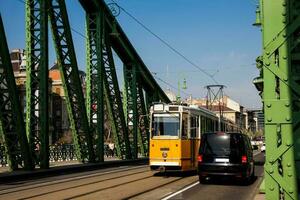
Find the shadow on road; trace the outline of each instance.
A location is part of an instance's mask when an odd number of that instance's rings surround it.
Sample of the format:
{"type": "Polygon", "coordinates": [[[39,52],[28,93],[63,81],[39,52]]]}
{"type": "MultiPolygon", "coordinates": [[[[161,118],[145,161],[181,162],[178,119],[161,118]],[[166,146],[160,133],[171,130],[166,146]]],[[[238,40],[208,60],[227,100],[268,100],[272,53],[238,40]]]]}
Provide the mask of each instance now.
{"type": "Polygon", "coordinates": [[[255,176],[255,177],[249,180],[242,180],[237,178],[231,177],[211,177],[203,183],[201,184],[214,185],[220,185],[237,186],[247,186],[251,185],[257,180],[257,176],[255,176]]]}
{"type": "Polygon", "coordinates": [[[194,171],[188,171],[184,172],[178,171],[173,171],[159,172],[155,173],[154,176],[167,177],[186,177],[193,176],[197,175],[197,171],[196,170],[194,171]]]}

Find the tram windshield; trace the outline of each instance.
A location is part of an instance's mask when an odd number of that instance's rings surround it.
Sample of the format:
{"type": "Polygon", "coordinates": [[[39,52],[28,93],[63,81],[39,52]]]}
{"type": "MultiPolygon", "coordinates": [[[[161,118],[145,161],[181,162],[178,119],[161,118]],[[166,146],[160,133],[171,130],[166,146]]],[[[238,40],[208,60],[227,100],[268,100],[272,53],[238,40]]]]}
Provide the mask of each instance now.
{"type": "Polygon", "coordinates": [[[155,136],[179,136],[180,130],[180,119],[179,114],[155,114],[153,115],[152,128],[152,137],[155,136]]]}

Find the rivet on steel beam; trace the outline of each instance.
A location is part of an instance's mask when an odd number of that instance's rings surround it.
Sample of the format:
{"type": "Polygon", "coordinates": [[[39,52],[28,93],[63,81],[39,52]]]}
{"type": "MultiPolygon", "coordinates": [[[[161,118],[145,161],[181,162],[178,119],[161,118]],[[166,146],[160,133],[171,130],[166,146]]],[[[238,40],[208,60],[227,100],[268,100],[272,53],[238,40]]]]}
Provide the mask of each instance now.
{"type": "Polygon", "coordinates": [[[288,115],[286,118],[286,121],[290,121],[291,119],[288,115]]]}
{"type": "Polygon", "coordinates": [[[265,53],[268,55],[270,55],[270,52],[268,51],[265,53]]]}
{"type": "Polygon", "coordinates": [[[283,59],[285,59],[286,61],[287,57],[286,54],[285,56],[284,54],[283,59]]]}
{"type": "Polygon", "coordinates": [[[266,63],[267,66],[270,66],[270,62],[268,60],[266,63]]]}
{"type": "Polygon", "coordinates": [[[272,121],[272,118],[268,118],[267,121],[270,122],[272,121]]]}
{"type": "Polygon", "coordinates": [[[281,128],[279,127],[277,127],[276,132],[279,133],[281,132],[281,128]]]}
{"type": "Polygon", "coordinates": [[[274,187],[272,186],[269,188],[272,192],[274,189],[274,187]]]}
{"type": "Polygon", "coordinates": [[[290,194],[294,193],[293,187],[292,189],[290,186],[289,191],[289,193],[292,193],[290,194]]]}
{"type": "Polygon", "coordinates": [[[288,172],[288,176],[291,177],[292,177],[292,173],[290,172],[288,172]]]}
{"type": "Polygon", "coordinates": [[[287,140],[286,143],[287,146],[290,146],[291,145],[291,141],[289,140],[287,140]]]}
{"type": "Polygon", "coordinates": [[[270,104],[267,104],[268,109],[269,108],[273,105],[269,103],[270,104]]]}
{"type": "Polygon", "coordinates": [[[284,105],[287,107],[291,106],[290,105],[288,102],[284,105]]]}
{"type": "Polygon", "coordinates": [[[269,160],[269,163],[273,163],[274,161],[273,157],[272,159],[271,157],[269,160]]]}
{"type": "Polygon", "coordinates": [[[284,77],[284,81],[288,81],[288,80],[287,76],[285,79],[284,77]]]}
{"type": "MultiPolygon", "coordinates": [[[[282,22],[285,23],[286,23],[286,19],[283,19],[282,22]]],[[[284,37],[286,37],[285,35],[284,37]]]]}
{"type": "Polygon", "coordinates": [[[284,6],[286,6],[287,5],[285,0],[284,0],[282,4],[284,6]]]}
{"type": "Polygon", "coordinates": [[[286,16],[286,11],[283,11],[282,14],[284,16],[286,16]]]}
{"type": "MultiPolygon", "coordinates": [[[[285,39],[287,37],[286,33],[283,33],[282,37],[283,36],[285,39]]],[[[284,18],[283,22],[285,23],[286,21],[284,18]]]]}
{"type": "Polygon", "coordinates": [[[291,167],[291,163],[287,163],[287,167],[291,167]]]}
{"type": "Polygon", "coordinates": [[[271,175],[274,171],[273,168],[270,168],[269,172],[271,175]]]}

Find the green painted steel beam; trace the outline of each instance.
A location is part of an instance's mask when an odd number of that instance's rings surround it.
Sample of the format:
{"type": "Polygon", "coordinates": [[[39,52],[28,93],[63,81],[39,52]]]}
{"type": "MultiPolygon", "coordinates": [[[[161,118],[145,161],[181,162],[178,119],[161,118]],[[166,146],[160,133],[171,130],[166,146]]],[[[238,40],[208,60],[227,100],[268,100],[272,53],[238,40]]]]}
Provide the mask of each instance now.
{"type": "Polygon", "coordinates": [[[139,118],[138,119],[139,137],[140,137],[139,142],[140,149],[143,156],[148,156],[149,144],[149,117],[147,113],[147,107],[144,99],[144,92],[142,86],[142,81],[140,78],[138,81],[138,92],[137,103],[138,108],[137,109],[139,118]]]}
{"type": "Polygon", "coordinates": [[[300,92],[300,81],[296,79],[300,76],[299,65],[299,60],[294,58],[300,51],[300,46],[298,42],[300,33],[300,1],[296,0],[282,0],[278,1],[270,0],[261,0],[260,5],[263,39],[263,54],[257,67],[261,69],[261,75],[264,81],[260,81],[260,88],[263,86],[262,96],[264,104],[265,124],[266,155],[265,172],[265,185],[266,199],[274,200],[278,199],[298,199],[298,187],[297,176],[299,180],[300,166],[300,128],[300,122],[299,118],[300,114],[299,104],[300,92]]]}
{"type": "Polygon", "coordinates": [[[123,91],[125,95],[123,99],[125,104],[124,106],[127,114],[126,115],[128,129],[129,133],[129,137],[131,138],[131,144],[133,155],[134,153],[134,158],[137,158],[139,152],[144,156],[148,155],[148,147],[149,141],[148,130],[149,126],[147,116],[142,85],[142,81],[139,77],[141,76],[137,70],[136,72],[136,68],[133,64],[132,66],[124,65],[124,91],[123,91]]]}
{"type": "Polygon", "coordinates": [[[51,0],[51,3],[49,11],[51,25],[57,57],[65,94],[70,123],[77,155],[80,161],[84,162],[88,161],[91,162],[95,162],[95,156],[93,146],[93,140],[91,131],[89,127],[86,107],[83,95],[82,87],[82,83],[79,76],[78,67],[73,43],[69,21],[66,8],[65,1],[63,0],[51,0]]]}
{"type": "Polygon", "coordinates": [[[94,12],[98,10],[103,9],[106,21],[107,26],[107,32],[116,32],[116,34],[111,36],[110,39],[112,47],[125,65],[129,65],[132,63],[137,63],[137,70],[140,71],[140,75],[143,80],[143,87],[147,90],[153,91],[157,91],[160,100],[164,102],[171,102],[167,96],[158,84],[136,51],[119,24],[103,0],[95,0],[89,1],[83,0],[79,0],[82,6],[86,11],[87,13],[94,12]]]}
{"type": "Polygon", "coordinates": [[[103,69],[104,67],[102,51],[103,47],[102,41],[104,32],[104,19],[103,12],[99,12],[93,13],[86,14],[87,38],[87,81],[86,94],[87,110],[89,121],[90,126],[93,130],[94,136],[95,156],[96,161],[103,162],[104,160],[104,90],[104,79],[104,73],[103,69]]]}
{"type": "Polygon", "coordinates": [[[133,64],[129,66],[128,65],[124,65],[124,77],[126,94],[126,98],[127,104],[126,108],[127,114],[126,112],[127,118],[128,134],[130,139],[133,158],[136,159],[138,156],[138,139],[141,137],[138,137],[138,110],[137,103],[138,105],[137,99],[138,95],[137,86],[137,68],[136,64],[133,64]]]}
{"type": "Polygon", "coordinates": [[[9,165],[11,170],[15,170],[19,168],[29,169],[29,170],[33,168],[33,164],[27,139],[25,130],[25,126],[18,95],[10,57],[1,15],[0,16],[0,86],[1,84],[0,91],[0,128],[8,157],[9,165]]]}
{"type": "Polygon", "coordinates": [[[48,0],[27,0],[26,5],[26,74],[26,130],[31,152],[36,164],[40,166],[41,169],[49,168],[49,108],[48,97],[49,99],[48,78],[48,12],[47,14],[48,6],[48,0]]]}
{"type": "Polygon", "coordinates": [[[104,82],[105,92],[107,100],[107,106],[109,114],[110,121],[112,124],[112,132],[114,136],[114,141],[116,144],[117,152],[118,156],[126,157],[124,158],[128,159],[132,159],[132,154],[130,144],[127,127],[125,121],[125,117],[123,108],[122,104],[121,93],[119,87],[113,56],[111,47],[109,39],[109,31],[108,33],[105,27],[104,38],[103,52],[104,74],[104,82]]]}

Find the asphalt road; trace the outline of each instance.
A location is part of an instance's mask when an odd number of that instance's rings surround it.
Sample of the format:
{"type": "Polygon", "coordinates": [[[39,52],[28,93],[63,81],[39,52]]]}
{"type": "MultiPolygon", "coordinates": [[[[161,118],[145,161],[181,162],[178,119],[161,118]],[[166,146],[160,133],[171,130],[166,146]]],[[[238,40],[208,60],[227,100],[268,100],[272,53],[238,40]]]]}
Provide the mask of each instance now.
{"type": "Polygon", "coordinates": [[[255,168],[255,173],[256,177],[251,183],[247,184],[241,183],[235,180],[231,179],[216,179],[212,180],[207,184],[201,184],[198,182],[194,183],[191,188],[181,192],[180,191],[176,192],[179,194],[174,193],[164,198],[167,199],[177,200],[181,199],[196,200],[202,199],[209,200],[230,200],[234,199],[243,200],[253,199],[260,185],[262,179],[263,173],[264,154],[262,153],[255,156],[256,165],[255,168]]]}
{"type": "MultiPolygon", "coordinates": [[[[164,174],[152,172],[147,165],[139,166],[127,166],[104,169],[64,175],[60,175],[32,180],[18,181],[14,181],[0,184],[0,200],[29,199],[53,200],[68,199],[143,199],[147,200],[151,199],[162,199],[194,183],[198,183],[198,177],[196,173],[170,173],[164,174]]],[[[170,199],[246,199],[256,192],[263,172],[263,166],[256,166],[256,174],[258,177],[251,185],[245,186],[240,186],[231,181],[213,182],[208,185],[197,185],[184,192],[178,194],[170,199]]],[[[263,155],[256,156],[262,160],[263,155]]]]}

